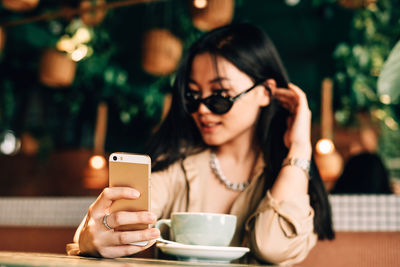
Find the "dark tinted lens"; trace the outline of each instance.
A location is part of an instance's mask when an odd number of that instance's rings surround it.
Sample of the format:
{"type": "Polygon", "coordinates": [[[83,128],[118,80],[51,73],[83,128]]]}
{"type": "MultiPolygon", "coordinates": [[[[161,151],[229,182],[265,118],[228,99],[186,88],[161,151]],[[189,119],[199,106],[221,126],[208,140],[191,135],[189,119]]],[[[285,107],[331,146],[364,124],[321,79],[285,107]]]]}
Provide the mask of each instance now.
{"type": "Polygon", "coordinates": [[[187,95],[185,100],[186,106],[187,109],[189,113],[193,113],[197,111],[199,106],[199,101],[193,98],[193,96],[189,95],[187,95]]]}
{"type": "Polygon", "coordinates": [[[206,106],[214,113],[217,114],[223,114],[229,111],[233,104],[229,99],[219,95],[212,95],[204,101],[206,106]]]}

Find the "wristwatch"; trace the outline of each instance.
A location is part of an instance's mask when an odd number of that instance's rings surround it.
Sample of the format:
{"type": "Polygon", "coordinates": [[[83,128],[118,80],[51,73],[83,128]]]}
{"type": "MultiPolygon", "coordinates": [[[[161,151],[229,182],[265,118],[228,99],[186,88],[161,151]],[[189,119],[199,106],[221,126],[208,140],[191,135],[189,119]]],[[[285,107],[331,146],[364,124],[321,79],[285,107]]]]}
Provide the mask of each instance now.
{"type": "Polygon", "coordinates": [[[289,157],[291,158],[285,158],[282,163],[282,167],[287,166],[295,166],[299,168],[304,171],[308,178],[309,180],[310,178],[310,167],[311,163],[310,160],[307,160],[294,157],[289,157]]]}

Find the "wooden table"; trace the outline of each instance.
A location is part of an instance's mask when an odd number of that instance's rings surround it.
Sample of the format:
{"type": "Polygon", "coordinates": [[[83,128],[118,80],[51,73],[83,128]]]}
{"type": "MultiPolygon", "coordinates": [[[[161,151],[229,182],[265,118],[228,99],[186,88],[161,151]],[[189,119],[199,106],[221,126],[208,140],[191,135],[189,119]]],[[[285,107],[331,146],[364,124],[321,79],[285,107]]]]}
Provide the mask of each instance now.
{"type": "MultiPolygon", "coordinates": [[[[71,265],[80,267],[87,266],[92,267],[96,266],[101,267],[101,266],[120,267],[130,267],[143,266],[150,267],[155,266],[159,267],[178,266],[210,266],[210,263],[202,262],[196,262],[176,261],[139,258],[128,258],[106,259],[73,256],[69,256],[61,254],[42,253],[20,252],[14,252],[0,251],[0,266],[16,266],[20,267],[25,266],[50,266],[54,267],[67,266],[71,266],[71,265]]],[[[232,266],[236,267],[245,266],[250,266],[248,265],[237,264],[231,263],[212,263],[211,266],[232,266]]]]}

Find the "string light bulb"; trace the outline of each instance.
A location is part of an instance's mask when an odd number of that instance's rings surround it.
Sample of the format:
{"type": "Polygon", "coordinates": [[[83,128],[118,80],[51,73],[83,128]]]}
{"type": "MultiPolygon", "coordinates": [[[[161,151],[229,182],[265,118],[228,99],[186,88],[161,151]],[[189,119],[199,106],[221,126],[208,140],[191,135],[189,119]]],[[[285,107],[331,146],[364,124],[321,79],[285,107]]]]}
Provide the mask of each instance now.
{"type": "Polygon", "coordinates": [[[299,4],[300,0],[285,0],[285,3],[289,6],[295,6],[299,4]]]}
{"type": "Polygon", "coordinates": [[[17,139],[17,138],[12,131],[6,131],[2,139],[3,139],[0,143],[0,152],[6,155],[12,155],[18,152],[21,146],[21,143],[19,139],[17,139]]]}
{"type": "Polygon", "coordinates": [[[85,58],[88,53],[88,48],[87,46],[82,44],[83,45],[79,45],[76,50],[73,51],[71,55],[72,61],[73,59],[76,63],[84,58],[85,58]]]}
{"type": "Polygon", "coordinates": [[[317,142],[316,147],[316,149],[319,154],[328,154],[332,153],[335,149],[333,142],[329,139],[321,139],[317,142]]]}
{"type": "Polygon", "coordinates": [[[203,9],[207,7],[208,3],[208,0],[194,0],[193,3],[194,7],[199,9],[203,9]]]}
{"type": "Polygon", "coordinates": [[[396,131],[397,131],[399,127],[398,126],[397,122],[391,117],[388,117],[384,119],[384,122],[388,128],[389,127],[391,130],[396,131]]]}
{"type": "Polygon", "coordinates": [[[95,155],[91,157],[89,161],[89,164],[91,168],[99,170],[100,169],[104,168],[106,164],[106,161],[104,157],[99,155],[95,155]]]}
{"type": "Polygon", "coordinates": [[[384,104],[389,105],[391,103],[391,99],[389,95],[385,94],[380,96],[380,101],[384,104]]]}
{"type": "Polygon", "coordinates": [[[73,41],[68,36],[64,36],[57,42],[56,46],[59,51],[71,53],[74,51],[75,47],[75,45],[73,41]]]}
{"type": "Polygon", "coordinates": [[[91,39],[91,35],[89,31],[86,27],[80,27],[76,32],[72,38],[77,43],[88,43],[91,39]]]}

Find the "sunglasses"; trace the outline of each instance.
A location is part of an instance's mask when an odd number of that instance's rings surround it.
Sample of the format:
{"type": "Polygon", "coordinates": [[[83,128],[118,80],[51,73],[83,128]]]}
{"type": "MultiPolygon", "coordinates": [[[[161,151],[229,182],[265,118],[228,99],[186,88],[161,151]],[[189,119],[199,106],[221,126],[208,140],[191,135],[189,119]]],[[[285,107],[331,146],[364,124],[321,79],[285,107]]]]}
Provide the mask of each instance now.
{"type": "Polygon", "coordinates": [[[213,94],[205,98],[201,98],[196,96],[189,90],[185,94],[186,103],[186,107],[189,113],[193,113],[197,111],[199,107],[200,103],[202,103],[213,113],[221,115],[227,113],[232,107],[235,101],[236,101],[256,87],[261,83],[257,81],[253,86],[239,94],[233,97],[228,96],[224,96],[220,94],[213,94]]]}

